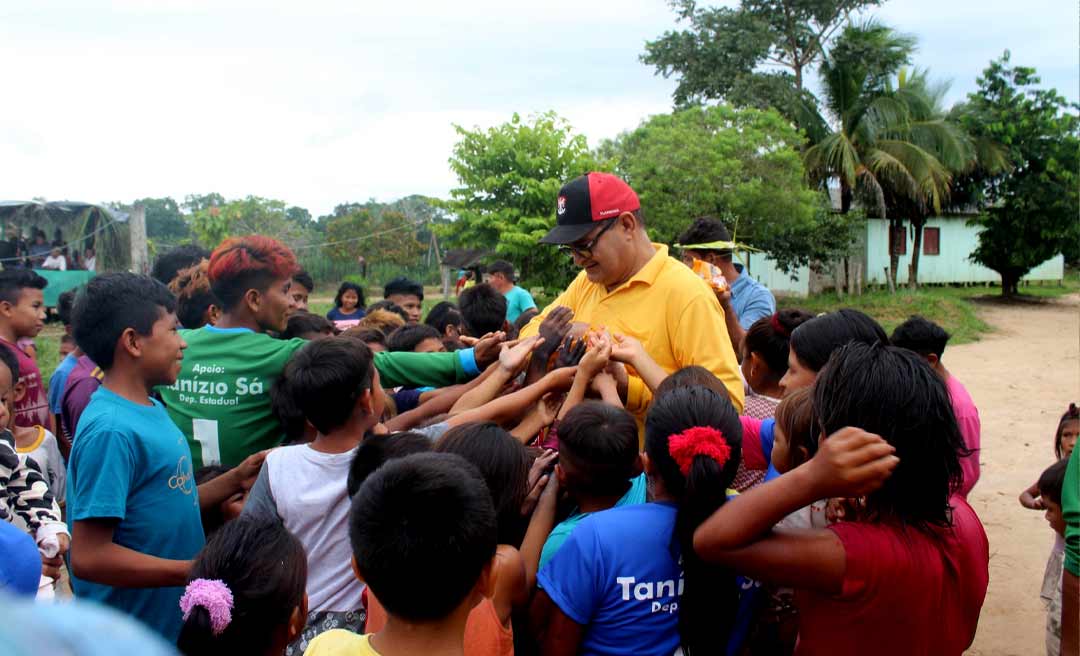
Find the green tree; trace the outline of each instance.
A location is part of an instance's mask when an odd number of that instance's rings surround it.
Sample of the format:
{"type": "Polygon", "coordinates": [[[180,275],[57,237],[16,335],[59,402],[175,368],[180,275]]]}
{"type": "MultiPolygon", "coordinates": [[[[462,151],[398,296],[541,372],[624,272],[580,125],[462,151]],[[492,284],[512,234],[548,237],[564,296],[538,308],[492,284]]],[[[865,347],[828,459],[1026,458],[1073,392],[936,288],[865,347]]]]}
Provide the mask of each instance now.
{"type": "Polygon", "coordinates": [[[572,272],[569,261],[552,247],[538,246],[538,242],[554,223],[555,200],[562,183],[599,167],[583,136],[575,135],[567,122],[550,111],[524,121],[516,113],[509,122],[486,130],[455,127],[460,138],[454,147],[450,163],[459,180],[459,186],[451,191],[446,207],[456,218],[452,223],[438,228],[438,234],[455,246],[491,249],[515,263],[524,278],[531,282],[554,286],[564,283],[572,272]]]}
{"type": "MultiPolygon", "coordinates": [[[[210,202],[200,202],[194,206],[200,207],[192,213],[191,227],[200,243],[209,248],[213,248],[227,237],[256,234],[272,237],[293,247],[303,245],[310,236],[310,228],[299,225],[288,217],[286,202],[253,196],[242,199],[214,204],[210,202]]],[[[188,196],[189,201],[194,197],[188,196]]]]}
{"type": "Polygon", "coordinates": [[[1008,167],[997,172],[980,167],[964,178],[955,195],[957,202],[976,203],[984,211],[974,223],[984,227],[972,259],[1001,274],[1003,296],[1016,295],[1019,280],[1036,266],[1077,243],[1077,217],[1080,212],[1080,181],[1076,175],[1080,165],[1080,121],[1077,104],[1069,103],[1055,90],[1037,88],[1040,81],[1034,68],[1010,65],[1010,54],[1007,50],[1000,59],[993,61],[978,79],[979,90],[968,95],[967,102],[955,108],[955,116],[975,138],[997,143],[1004,149],[1008,167]]]}
{"type": "Polygon", "coordinates": [[[637,128],[601,145],[598,153],[615,161],[615,170],[631,184],[641,199],[649,233],[656,240],[672,243],[695,216],[708,215],[723,217],[738,239],[768,252],[782,267],[790,268],[823,256],[834,247],[831,238],[837,228],[822,209],[823,195],[808,188],[798,150],[804,137],[775,111],[721,106],[689,108],[675,113],[651,117],[637,128]]]}
{"type": "Polygon", "coordinates": [[[814,98],[804,88],[806,72],[820,60],[830,39],[851,14],[867,7],[880,5],[882,0],[742,0],[737,7],[699,7],[694,0],[670,0],[680,21],[689,24],[689,29],[667,32],[654,41],[648,42],[641,61],[655,67],[663,77],[678,76],[678,85],[674,95],[676,104],[680,106],[707,99],[722,99],[733,104],[776,108],[794,120],[814,98]]]}
{"type": "Polygon", "coordinates": [[[326,243],[322,249],[327,256],[339,262],[354,262],[359,255],[364,255],[369,263],[385,262],[400,265],[415,265],[425,247],[416,239],[417,224],[402,213],[390,210],[378,212],[365,208],[358,208],[326,221],[326,243]]]}
{"type": "Polygon", "coordinates": [[[177,243],[190,238],[191,230],[181,211],[180,205],[172,197],[162,198],[144,198],[133,202],[131,206],[140,203],[144,205],[145,211],[146,229],[148,238],[169,243],[177,243]]]}

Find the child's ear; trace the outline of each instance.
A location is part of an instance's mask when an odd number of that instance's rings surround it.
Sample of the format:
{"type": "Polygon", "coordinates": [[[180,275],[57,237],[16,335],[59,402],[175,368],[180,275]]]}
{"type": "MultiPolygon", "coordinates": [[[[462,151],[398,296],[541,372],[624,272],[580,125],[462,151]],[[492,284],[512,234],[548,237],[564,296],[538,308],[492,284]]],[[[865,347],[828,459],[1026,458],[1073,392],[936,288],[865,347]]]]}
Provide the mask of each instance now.
{"type": "Polygon", "coordinates": [[[290,616],[288,626],[288,642],[292,643],[300,636],[306,623],[308,600],[306,592],[302,597],[301,605],[294,608],[290,616]]]}
{"type": "Polygon", "coordinates": [[[15,384],[13,391],[13,399],[15,403],[21,402],[24,398],[27,390],[27,386],[25,381],[21,380],[15,384]]]}
{"type": "Polygon", "coordinates": [[[117,344],[117,348],[121,349],[133,358],[138,358],[141,354],[141,345],[138,334],[134,329],[129,327],[122,332],[117,344]]]}
{"type": "Polygon", "coordinates": [[[643,462],[644,454],[639,453],[635,459],[632,469],[633,474],[631,478],[635,478],[640,475],[644,471],[643,462]]]}
{"type": "Polygon", "coordinates": [[[564,469],[560,464],[556,464],[554,470],[555,474],[557,478],[560,490],[566,489],[566,473],[564,469]]]}
{"type": "Polygon", "coordinates": [[[248,307],[252,314],[257,314],[261,305],[261,293],[255,289],[248,289],[245,293],[243,297],[244,302],[248,307]]]}
{"type": "MultiPolygon", "coordinates": [[[[360,571],[355,556],[351,557],[351,564],[354,575],[356,579],[362,583],[366,583],[363,576],[360,571]]],[[[306,601],[306,594],[305,599],[306,601]]]]}
{"type": "Polygon", "coordinates": [[[207,310],[207,316],[210,324],[215,325],[220,319],[222,312],[220,307],[215,304],[211,304],[207,310]]]}
{"type": "Polygon", "coordinates": [[[8,301],[0,301],[0,316],[10,317],[12,312],[13,304],[8,301]]]}
{"type": "Polygon", "coordinates": [[[809,461],[810,457],[808,449],[804,446],[797,446],[792,452],[798,460],[798,462],[793,462],[791,469],[809,461]]]}
{"type": "Polygon", "coordinates": [[[935,354],[930,353],[926,357],[927,360],[932,367],[936,367],[939,362],[939,357],[935,354]]]}
{"type": "Polygon", "coordinates": [[[357,403],[360,407],[365,415],[371,415],[374,411],[375,401],[373,393],[371,389],[367,389],[357,398],[357,403]]]}
{"type": "Polygon", "coordinates": [[[494,573],[496,569],[497,553],[488,562],[484,567],[474,587],[474,592],[486,597],[490,598],[494,597],[496,580],[494,573]]]}
{"type": "Polygon", "coordinates": [[[643,470],[648,476],[654,476],[656,473],[654,464],[646,453],[641,453],[639,456],[642,464],[643,470]]]}

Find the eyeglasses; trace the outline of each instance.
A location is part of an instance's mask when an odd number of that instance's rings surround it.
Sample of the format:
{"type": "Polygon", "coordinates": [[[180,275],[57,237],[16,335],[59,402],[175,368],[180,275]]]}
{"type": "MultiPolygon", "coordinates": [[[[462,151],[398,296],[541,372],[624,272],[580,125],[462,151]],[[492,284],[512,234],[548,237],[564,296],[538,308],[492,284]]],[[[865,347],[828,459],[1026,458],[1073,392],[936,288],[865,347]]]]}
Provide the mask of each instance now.
{"type": "Polygon", "coordinates": [[[589,241],[580,245],[572,244],[559,246],[559,251],[569,256],[576,254],[584,259],[589,259],[592,255],[592,250],[603,235],[607,231],[616,224],[618,216],[608,220],[606,225],[589,241]]]}

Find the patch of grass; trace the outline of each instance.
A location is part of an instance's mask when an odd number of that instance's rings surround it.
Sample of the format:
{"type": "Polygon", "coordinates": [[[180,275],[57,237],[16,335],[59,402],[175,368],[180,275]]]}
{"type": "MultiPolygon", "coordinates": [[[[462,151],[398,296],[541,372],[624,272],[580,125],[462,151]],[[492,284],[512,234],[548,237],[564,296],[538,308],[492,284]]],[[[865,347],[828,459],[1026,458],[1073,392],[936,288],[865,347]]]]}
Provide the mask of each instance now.
{"type": "Polygon", "coordinates": [[[47,384],[53,372],[59,363],[59,343],[64,327],[59,323],[49,323],[35,339],[37,351],[36,361],[42,377],[42,381],[47,384]]]}

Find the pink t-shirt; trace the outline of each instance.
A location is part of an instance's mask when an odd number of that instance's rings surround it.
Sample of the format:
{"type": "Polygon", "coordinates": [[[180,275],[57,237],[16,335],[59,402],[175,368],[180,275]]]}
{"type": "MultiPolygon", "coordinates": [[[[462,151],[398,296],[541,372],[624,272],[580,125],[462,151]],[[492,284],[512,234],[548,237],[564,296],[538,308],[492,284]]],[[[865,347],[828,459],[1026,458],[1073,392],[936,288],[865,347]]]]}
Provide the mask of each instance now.
{"type": "Polygon", "coordinates": [[[980,476],[979,453],[981,442],[981,425],[978,411],[971,397],[964,386],[954,376],[950,375],[946,382],[957,422],[966,447],[974,453],[960,459],[964,479],[963,484],[958,493],[966,499],[968,495],[980,476]]]}
{"type": "Polygon", "coordinates": [[[0,339],[0,343],[13,351],[19,364],[19,381],[26,384],[26,392],[22,400],[15,405],[15,424],[20,427],[49,426],[49,413],[47,393],[46,387],[42,383],[40,371],[33,359],[20,348],[4,339],[0,339]]]}
{"type": "Polygon", "coordinates": [[[795,656],[825,655],[838,656],[872,653],[876,656],[960,655],[973,641],[988,582],[988,540],[978,517],[965,500],[953,496],[953,527],[927,533],[911,528],[904,529],[896,525],[843,522],[829,526],[842,543],[847,557],[841,594],[830,596],[801,590],[797,592],[797,604],[800,614],[800,634],[795,656]]]}

